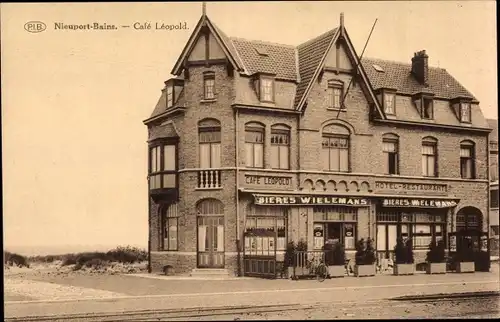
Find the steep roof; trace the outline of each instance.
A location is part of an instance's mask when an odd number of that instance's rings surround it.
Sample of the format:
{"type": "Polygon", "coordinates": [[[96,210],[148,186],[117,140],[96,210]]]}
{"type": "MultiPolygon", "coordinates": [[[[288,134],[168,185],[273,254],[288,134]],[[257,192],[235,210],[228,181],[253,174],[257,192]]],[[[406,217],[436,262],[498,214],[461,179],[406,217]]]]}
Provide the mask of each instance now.
{"type": "Polygon", "coordinates": [[[367,74],[374,89],[385,88],[390,88],[397,89],[398,93],[407,94],[413,94],[424,91],[434,93],[436,98],[452,99],[459,96],[466,96],[474,99],[476,98],[452,76],[444,69],[433,67],[429,67],[429,86],[427,87],[419,83],[411,73],[412,64],[408,63],[404,63],[370,58],[362,58],[362,64],[367,74]],[[381,67],[382,71],[377,71],[374,65],[381,67]]]}
{"type": "Polygon", "coordinates": [[[231,37],[230,40],[236,49],[244,65],[246,70],[249,75],[260,72],[275,74],[277,78],[288,80],[297,81],[297,74],[295,52],[295,47],[288,45],[276,44],[272,43],[231,37]]]}
{"type": "Polygon", "coordinates": [[[299,72],[301,80],[297,87],[294,106],[297,107],[304,96],[308,87],[313,79],[312,79],[334,36],[337,34],[338,28],[335,28],[321,35],[298,46],[298,60],[299,72]]]}

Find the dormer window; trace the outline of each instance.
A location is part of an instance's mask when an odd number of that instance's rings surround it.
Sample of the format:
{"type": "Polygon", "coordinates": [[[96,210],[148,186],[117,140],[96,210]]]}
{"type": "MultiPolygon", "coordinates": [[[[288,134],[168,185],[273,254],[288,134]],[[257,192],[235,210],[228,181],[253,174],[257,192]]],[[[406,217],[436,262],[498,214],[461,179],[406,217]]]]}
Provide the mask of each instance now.
{"type": "Polygon", "coordinates": [[[460,121],[466,123],[470,123],[471,121],[471,114],[470,103],[460,103],[460,121]]]}
{"type": "Polygon", "coordinates": [[[184,85],[184,81],[182,78],[178,77],[176,78],[172,78],[164,82],[165,86],[163,90],[162,90],[164,95],[167,97],[165,97],[166,103],[166,109],[174,107],[174,105],[176,105],[180,95],[183,90],[184,85]]]}
{"type": "Polygon", "coordinates": [[[274,79],[269,77],[261,77],[260,82],[260,100],[263,102],[274,102],[274,79]]]}
{"type": "Polygon", "coordinates": [[[384,111],[386,114],[390,114],[394,115],[395,113],[395,94],[391,93],[384,93],[384,111]]]}
{"type": "Polygon", "coordinates": [[[343,84],[342,82],[334,81],[329,81],[328,84],[328,90],[327,88],[328,96],[328,108],[336,109],[345,108],[345,106],[341,106],[342,104],[343,84]]]}
{"type": "Polygon", "coordinates": [[[422,112],[421,117],[424,119],[433,119],[433,102],[432,98],[423,98],[422,112]]]}
{"type": "Polygon", "coordinates": [[[169,108],[173,106],[174,99],[173,92],[173,87],[172,85],[168,85],[166,90],[167,92],[167,108],[169,108]]]}

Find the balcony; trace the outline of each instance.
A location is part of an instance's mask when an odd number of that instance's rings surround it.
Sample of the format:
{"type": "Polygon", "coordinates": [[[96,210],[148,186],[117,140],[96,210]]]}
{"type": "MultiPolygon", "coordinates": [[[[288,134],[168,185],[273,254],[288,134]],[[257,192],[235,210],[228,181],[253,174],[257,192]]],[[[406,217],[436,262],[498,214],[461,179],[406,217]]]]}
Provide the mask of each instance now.
{"type": "Polygon", "coordinates": [[[209,170],[199,170],[198,173],[198,181],[197,188],[200,189],[219,189],[222,187],[221,180],[221,171],[219,170],[213,170],[207,169],[209,170]]]}

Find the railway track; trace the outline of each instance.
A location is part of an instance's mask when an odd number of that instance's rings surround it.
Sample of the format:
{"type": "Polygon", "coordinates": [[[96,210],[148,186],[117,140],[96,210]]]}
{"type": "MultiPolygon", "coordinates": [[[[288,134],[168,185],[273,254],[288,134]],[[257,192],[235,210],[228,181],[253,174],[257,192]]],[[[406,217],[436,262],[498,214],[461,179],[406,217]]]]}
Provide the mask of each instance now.
{"type": "MultiPolygon", "coordinates": [[[[71,321],[91,322],[98,321],[102,322],[115,321],[165,321],[198,319],[220,317],[232,317],[259,314],[270,314],[280,312],[290,312],[302,310],[307,311],[313,310],[327,306],[334,307],[340,312],[347,314],[350,312],[360,312],[382,307],[401,308],[415,308],[438,302],[458,302],[462,303],[470,301],[476,301],[481,298],[491,298],[500,296],[498,291],[493,292],[484,292],[453,294],[440,294],[417,296],[406,296],[382,300],[321,302],[312,304],[297,304],[275,305],[249,306],[241,306],[198,308],[142,310],[102,313],[35,316],[28,316],[11,318],[7,318],[3,321],[17,322],[42,321],[52,321],[56,322],[71,321]]],[[[494,314],[499,311],[490,310],[478,312],[469,312],[472,316],[478,314],[494,314]]],[[[453,315],[449,315],[442,318],[449,318],[453,315]]]]}

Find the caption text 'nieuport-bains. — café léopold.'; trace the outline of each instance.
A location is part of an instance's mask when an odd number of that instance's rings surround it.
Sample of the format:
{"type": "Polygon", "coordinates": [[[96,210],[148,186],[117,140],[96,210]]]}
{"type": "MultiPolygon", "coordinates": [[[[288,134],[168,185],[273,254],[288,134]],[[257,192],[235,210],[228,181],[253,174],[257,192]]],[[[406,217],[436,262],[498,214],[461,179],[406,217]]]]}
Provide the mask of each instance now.
{"type": "Polygon", "coordinates": [[[443,240],[448,244],[448,234],[464,229],[488,231],[488,126],[475,97],[444,69],[430,66],[430,58],[424,50],[409,54],[408,63],[358,57],[341,17],[339,26],[296,46],[229,37],[203,13],[172,69],[173,78],[167,80],[152,115],[147,119],[149,154],[149,226],[151,271],[159,272],[169,265],[179,274],[205,269],[224,269],[231,274],[248,274],[250,268],[245,264],[244,256],[274,249],[278,263],[282,259],[287,242],[304,240],[309,250],[321,249],[328,240],[334,239],[344,244],[348,258],[354,256],[356,240],[373,238],[379,256],[385,256],[393,250],[398,236],[412,239],[417,263],[423,261],[430,241],[443,240]],[[265,229],[276,238],[260,238],[251,232],[265,229]]]}

